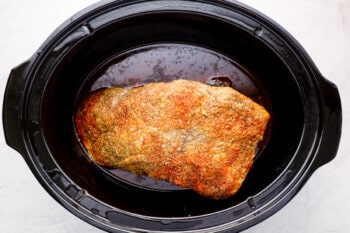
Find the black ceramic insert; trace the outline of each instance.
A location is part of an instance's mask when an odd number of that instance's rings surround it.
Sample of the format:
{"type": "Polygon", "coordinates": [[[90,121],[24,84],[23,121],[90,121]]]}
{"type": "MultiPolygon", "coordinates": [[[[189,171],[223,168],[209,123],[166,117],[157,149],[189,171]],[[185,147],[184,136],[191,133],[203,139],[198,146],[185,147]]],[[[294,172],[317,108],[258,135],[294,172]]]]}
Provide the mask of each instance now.
{"type": "Polygon", "coordinates": [[[333,159],[338,146],[341,128],[341,111],[339,95],[335,85],[324,79],[300,45],[284,30],[261,14],[239,3],[228,3],[224,1],[178,1],[168,0],[132,1],[111,1],[102,2],[80,12],[56,30],[30,59],[13,70],[9,78],[4,99],[3,114],[4,131],[7,143],[22,155],[43,187],[61,204],[83,220],[109,232],[146,232],[159,231],[174,232],[199,230],[203,232],[237,232],[258,223],[283,207],[300,189],[315,169],[333,159]],[[225,200],[212,200],[204,198],[190,190],[146,188],[124,179],[116,172],[97,166],[89,160],[76,135],[73,118],[80,101],[93,89],[114,86],[130,87],[149,82],[167,81],[179,78],[197,80],[205,83],[214,77],[228,80],[230,85],[265,106],[272,116],[268,126],[268,131],[246,180],[237,194],[225,200]],[[128,59],[133,61],[132,70],[145,65],[145,59],[135,59],[136,56],[145,58],[147,51],[159,51],[148,58],[149,67],[137,75],[124,68],[137,77],[124,76],[117,67],[128,59]],[[193,52],[192,56],[180,56],[176,51],[188,55],[193,52]],[[217,63],[211,62],[216,57],[217,63]]]}

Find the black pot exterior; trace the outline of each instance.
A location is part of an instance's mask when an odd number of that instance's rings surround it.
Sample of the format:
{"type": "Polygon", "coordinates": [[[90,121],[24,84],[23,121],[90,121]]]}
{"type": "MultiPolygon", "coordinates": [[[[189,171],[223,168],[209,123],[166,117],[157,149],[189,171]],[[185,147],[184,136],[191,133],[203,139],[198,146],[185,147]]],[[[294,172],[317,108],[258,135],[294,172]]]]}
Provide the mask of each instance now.
{"type": "Polygon", "coordinates": [[[324,79],[303,49],[292,37],[275,23],[259,13],[239,3],[228,3],[224,1],[175,1],[171,0],[155,1],[132,1],[101,2],[79,13],[56,30],[31,59],[14,69],[10,74],[4,99],[3,118],[5,137],[8,144],[22,154],[27,163],[40,183],[54,198],[71,212],[91,224],[110,232],[181,232],[198,230],[202,232],[238,232],[262,221],[283,207],[300,189],[315,170],[335,157],[341,134],[341,106],[338,92],[335,85],[324,79]],[[105,175],[87,159],[75,134],[72,118],[77,103],[94,80],[92,73],[112,58],[133,49],[154,44],[183,44],[205,48],[223,54],[236,62],[263,86],[262,91],[272,117],[270,124],[271,130],[268,143],[256,161],[240,191],[231,198],[219,201],[209,200],[190,191],[158,192],[134,188],[105,175]]]}

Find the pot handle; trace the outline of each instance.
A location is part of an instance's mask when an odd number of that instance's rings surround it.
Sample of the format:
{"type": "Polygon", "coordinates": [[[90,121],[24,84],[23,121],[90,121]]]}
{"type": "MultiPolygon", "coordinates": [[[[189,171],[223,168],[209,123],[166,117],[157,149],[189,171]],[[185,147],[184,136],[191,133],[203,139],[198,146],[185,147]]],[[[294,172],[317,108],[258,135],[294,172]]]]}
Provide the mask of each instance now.
{"type": "Polygon", "coordinates": [[[22,120],[20,115],[21,107],[21,103],[23,96],[24,92],[24,88],[26,81],[26,74],[27,74],[30,61],[27,61],[16,67],[12,69],[8,79],[4,96],[3,107],[3,123],[5,139],[7,144],[18,152],[23,155],[25,154],[25,146],[22,135],[23,133],[22,120]]]}
{"type": "Polygon", "coordinates": [[[324,78],[322,78],[320,82],[320,89],[322,94],[321,98],[323,103],[323,113],[322,120],[323,118],[321,129],[322,127],[322,132],[320,141],[319,146],[317,150],[317,155],[312,165],[311,170],[312,172],[321,166],[329,162],[335,158],[338,148],[341,135],[342,119],[342,113],[340,97],[338,90],[335,84],[329,81],[324,78]]]}

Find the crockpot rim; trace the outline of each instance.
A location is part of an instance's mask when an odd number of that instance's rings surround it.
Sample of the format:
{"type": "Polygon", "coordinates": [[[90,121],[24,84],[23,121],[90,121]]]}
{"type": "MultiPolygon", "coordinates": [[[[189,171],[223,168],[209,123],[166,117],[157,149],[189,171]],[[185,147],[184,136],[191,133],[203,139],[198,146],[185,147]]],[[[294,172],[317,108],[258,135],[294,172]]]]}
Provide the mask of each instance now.
{"type": "MultiPolygon", "coordinates": [[[[60,30],[63,28],[59,29],[60,33],[56,34],[54,31],[53,36],[50,36],[48,40],[41,46],[36,55],[33,56],[31,60],[31,64],[29,66],[33,70],[27,71],[29,75],[30,72],[33,78],[36,74],[31,73],[36,70],[34,66],[39,66],[39,64],[47,59],[46,52],[47,50],[52,51],[55,47],[52,41],[58,42],[52,38],[57,37],[61,37],[65,33],[60,30]]],[[[309,69],[308,72],[310,72],[311,70],[312,75],[310,73],[310,76],[317,74],[319,73],[311,61],[309,61],[307,55],[305,55],[303,49],[299,46],[301,45],[295,44],[295,43],[294,39],[290,40],[291,39],[289,34],[285,35],[283,34],[287,33],[283,30],[282,30],[274,25],[273,26],[274,31],[277,27],[279,33],[280,33],[285,36],[289,43],[290,43],[297,49],[300,54],[298,55],[302,55],[303,60],[298,62],[307,63],[304,66],[305,69],[309,69]]],[[[45,177],[44,176],[43,171],[40,171],[40,160],[36,161],[35,162],[34,157],[29,156],[30,157],[26,159],[30,160],[31,165],[32,164],[31,168],[35,168],[36,170],[37,171],[33,174],[37,173],[38,179],[41,183],[42,182],[46,183],[42,186],[47,186],[45,187],[51,194],[52,190],[49,189],[52,188],[56,188],[46,180],[51,178],[49,176],[45,177]]],[[[313,151],[309,151],[308,155],[306,156],[308,159],[308,163],[304,163],[303,166],[304,165],[302,169],[298,171],[298,176],[294,178],[295,183],[296,182],[304,182],[307,180],[304,180],[305,176],[305,171],[307,174],[309,166],[311,166],[313,158],[311,155],[314,154],[315,150],[317,149],[317,145],[312,145],[313,151]],[[301,180],[299,177],[302,176],[301,180]]],[[[73,21],[68,23],[67,25],[62,27],[64,27],[69,26],[75,28],[76,28],[78,24],[82,22],[83,13],[79,13],[82,15],[76,18],[80,18],[79,20],[77,19],[74,20],[74,25],[72,25],[73,21]]],[[[35,154],[35,149],[31,148],[33,146],[30,139],[30,136],[26,135],[25,136],[27,139],[26,151],[30,151],[35,154]]],[[[32,129],[29,129],[27,125],[23,122],[23,128],[26,129],[25,132],[32,132],[32,129]]],[[[290,185],[290,190],[289,188],[284,191],[288,192],[292,192],[292,191],[296,192],[297,191],[293,190],[295,187],[294,185],[290,185]]],[[[63,203],[63,201],[60,196],[56,196],[55,199],[60,199],[59,202],[63,203]]],[[[198,1],[198,2],[202,3],[206,2],[209,6],[210,2],[208,1],[198,1]]],[[[253,17],[260,17],[259,14],[261,15],[260,13],[254,12],[257,14],[253,17]]],[[[258,207],[253,213],[252,211],[252,215],[260,210],[259,209],[258,207]]],[[[104,5],[101,2],[101,5],[98,4],[102,9],[104,5]]],[[[192,218],[203,217],[201,216],[195,216],[192,218]]],[[[26,89],[29,93],[30,88],[26,88],[26,89]]],[[[265,17],[264,22],[265,24],[267,20],[265,17]]],[[[57,188],[56,192],[62,189],[57,188]]],[[[70,205],[70,204],[65,203],[65,206],[70,205]]],[[[67,195],[63,192],[60,193],[65,195],[67,195]]],[[[142,1],[134,1],[137,2],[144,2],[142,1]]],[[[73,208],[71,208],[75,211],[78,211],[73,208]]],[[[238,7],[242,7],[239,4],[236,5],[239,5],[238,7]]],[[[29,83],[27,87],[31,86],[29,83]]],[[[29,96],[27,96],[23,98],[25,99],[29,96]]],[[[271,208],[275,207],[276,206],[271,206],[271,208]]],[[[107,1],[108,4],[111,1],[107,1]]],[[[232,6],[231,3],[229,6],[233,7],[232,6]]],[[[174,2],[172,1],[166,1],[169,2],[174,2]]],[[[211,213],[213,214],[208,214],[211,215],[216,213],[211,213]]],[[[313,81],[317,84],[315,80],[313,81]]],[[[25,105],[29,104],[27,102],[25,105]]],[[[183,1],[186,2],[190,2],[188,1],[183,1]]],[[[283,195],[283,197],[285,196],[287,195],[283,195]]],[[[226,211],[228,210],[224,210],[222,211],[226,211]]],[[[82,214],[84,213],[80,213],[78,214],[82,214]]],[[[93,215],[93,217],[97,217],[95,216],[93,215]]],[[[291,199],[292,197],[288,198],[291,199]]],[[[26,117],[23,118],[26,119],[26,117]]],[[[119,1],[122,2],[124,1],[119,1]]],[[[157,2],[159,1],[154,1],[157,2]]],[[[224,1],[219,1],[222,2],[224,1]]],[[[261,20],[260,18],[258,19],[261,20]]],[[[291,46],[290,44],[288,45],[291,46]]],[[[318,138],[317,141],[319,140],[318,138]]],[[[282,177],[282,172],[281,175],[282,177]]],[[[85,217],[87,216],[86,214],[85,217]]]]}

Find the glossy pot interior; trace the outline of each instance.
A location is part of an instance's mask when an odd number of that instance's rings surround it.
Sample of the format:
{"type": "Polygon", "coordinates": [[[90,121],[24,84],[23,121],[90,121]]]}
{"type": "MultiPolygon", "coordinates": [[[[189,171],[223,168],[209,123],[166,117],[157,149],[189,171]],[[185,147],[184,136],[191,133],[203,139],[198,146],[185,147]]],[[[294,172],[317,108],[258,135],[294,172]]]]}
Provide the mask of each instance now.
{"type": "MultiPolygon", "coordinates": [[[[108,231],[123,231],[139,229],[146,231],[175,231],[200,230],[209,232],[220,231],[238,231],[257,223],[275,212],[291,199],[312,172],[308,170],[315,158],[322,118],[318,72],[295,42],[280,28],[252,11],[238,5],[209,1],[181,1],[156,1],[152,4],[134,1],[104,4],[76,17],[75,21],[63,26],[42,48],[32,62],[31,81],[27,85],[23,118],[28,140],[31,166],[40,170],[41,182],[49,180],[55,185],[43,184],[54,197],[72,212],[88,222],[108,231]],[[171,48],[185,48],[212,54],[226,59],[236,68],[237,75],[243,77],[256,88],[251,93],[234,75],[228,74],[235,87],[265,106],[272,116],[266,138],[246,180],[237,194],[225,200],[212,200],[204,198],[189,190],[158,191],[133,186],[119,180],[106,170],[95,165],[88,159],[76,135],[73,120],[76,108],[83,97],[91,91],[95,82],[113,65],[134,54],[143,52],[152,47],[171,48]]],[[[144,71],[144,76],[130,77],[138,82],[168,81],[169,77],[199,79],[199,70],[195,76],[172,71],[166,63],[161,63],[166,53],[148,58],[154,63],[144,71]],[[161,72],[154,72],[161,65],[161,72]]],[[[191,60],[200,58],[184,56],[178,60],[191,73],[191,60]]],[[[223,75],[220,70],[212,68],[207,75],[223,75]]],[[[109,86],[119,82],[118,75],[113,82],[98,87],[109,86]]],[[[144,65],[144,61],[136,61],[135,69],[144,65]]],[[[211,66],[210,62],[204,57],[204,65],[211,66]]],[[[167,59],[174,59],[175,54],[169,53],[167,59]]]]}

